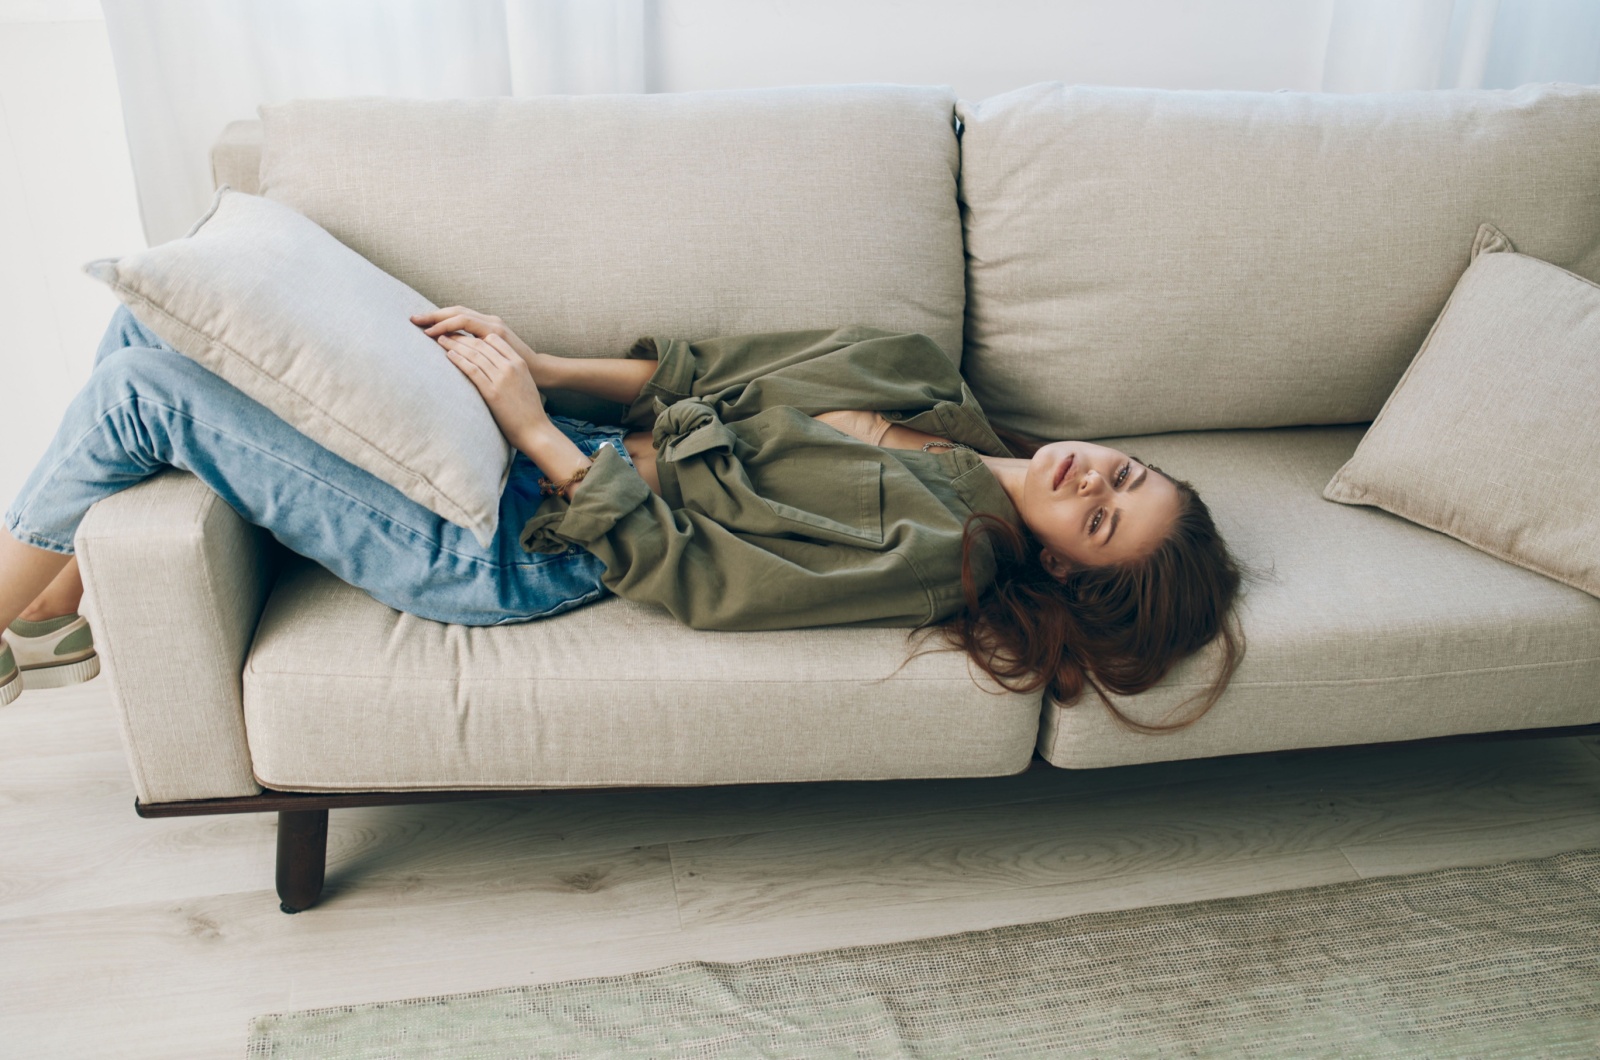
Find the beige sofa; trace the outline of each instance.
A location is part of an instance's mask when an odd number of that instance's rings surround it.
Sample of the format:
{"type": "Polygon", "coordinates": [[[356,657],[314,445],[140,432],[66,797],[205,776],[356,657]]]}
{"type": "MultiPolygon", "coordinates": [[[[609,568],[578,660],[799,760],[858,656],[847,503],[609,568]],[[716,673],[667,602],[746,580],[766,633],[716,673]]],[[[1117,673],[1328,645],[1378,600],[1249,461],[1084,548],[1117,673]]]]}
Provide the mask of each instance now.
{"type": "MultiPolygon", "coordinates": [[[[1526,251],[1600,280],[1600,92],[1573,88],[1359,97],[1076,89],[1047,84],[971,105],[942,89],[866,86],[644,97],[420,102],[369,100],[292,103],[228,127],[212,153],[217,181],[286,201],[440,304],[462,303],[500,314],[536,348],[572,355],[619,355],[638,333],[703,335],[856,322],[928,333],[955,359],[998,422],[1051,437],[1110,437],[1200,488],[1251,575],[1241,615],[1249,651],[1228,693],[1199,724],[1171,736],[1132,735],[1091,700],[1070,707],[981,685],[957,653],[906,659],[906,631],[840,628],[770,633],[692,632],[655,609],[614,598],[544,622],[489,628],[450,627],[395,612],[277,545],[189,475],[170,471],[95,506],[76,539],[95,624],[143,815],[279,811],[279,895],[291,913],[317,900],[330,807],[546,789],[1003,775],[1041,761],[1068,768],[1600,723],[1600,600],[1379,511],[1325,502],[1321,489],[1352,452],[1465,267],[1477,224],[1492,221],[1526,251]]],[[[1214,659],[1203,653],[1123,710],[1157,720],[1206,683],[1214,659]]],[[[604,419],[618,410],[554,394],[558,410],[604,419]]]]}

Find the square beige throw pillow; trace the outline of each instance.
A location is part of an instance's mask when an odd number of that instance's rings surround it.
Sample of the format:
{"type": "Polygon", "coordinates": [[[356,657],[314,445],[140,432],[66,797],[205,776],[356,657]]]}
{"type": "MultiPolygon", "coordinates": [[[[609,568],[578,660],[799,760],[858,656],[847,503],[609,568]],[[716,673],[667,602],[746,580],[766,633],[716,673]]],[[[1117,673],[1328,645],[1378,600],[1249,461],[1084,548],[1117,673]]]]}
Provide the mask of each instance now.
{"type": "Polygon", "coordinates": [[[1515,252],[1509,240],[1490,225],[1480,227],[1470,263],[1418,353],[1353,455],[1328,484],[1323,496],[1339,502],[1374,506],[1454,537],[1486,552],[1600,597],[1600,286],[1542,260],[1515,252]]]}
{"type": "Polygon", "coordinates": [[[128,256],[90,262],[84,271],[109,284],[140,321],[180,352],[204,365],[314,440],[489,545],[496,533],[499,501],[511,464],[511,451],[478,391],[408,317],[435,307],[427,298],[378,268],[291,207],[222,186],[207,213],[185,237],[128,256]]]}

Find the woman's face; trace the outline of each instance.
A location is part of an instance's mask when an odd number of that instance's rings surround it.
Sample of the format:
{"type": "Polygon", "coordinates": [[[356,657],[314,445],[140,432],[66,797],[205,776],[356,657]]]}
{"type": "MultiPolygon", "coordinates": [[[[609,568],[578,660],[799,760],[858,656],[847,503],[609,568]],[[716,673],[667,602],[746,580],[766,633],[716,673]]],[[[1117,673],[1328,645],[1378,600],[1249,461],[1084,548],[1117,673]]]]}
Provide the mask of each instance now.
{"type": "Polygon", "coordinates": [[[1041,560],[1050,573],[1059,579],[1075,568],[1107,566],[1149,555],[1168,535],[1179,510],[1180,496],[1171,481],[1120,451],[1088,442],[1062,441],[1045,445],[1033,456],[1027,469],[1019,513],[1043,546],[1041,560]]]}

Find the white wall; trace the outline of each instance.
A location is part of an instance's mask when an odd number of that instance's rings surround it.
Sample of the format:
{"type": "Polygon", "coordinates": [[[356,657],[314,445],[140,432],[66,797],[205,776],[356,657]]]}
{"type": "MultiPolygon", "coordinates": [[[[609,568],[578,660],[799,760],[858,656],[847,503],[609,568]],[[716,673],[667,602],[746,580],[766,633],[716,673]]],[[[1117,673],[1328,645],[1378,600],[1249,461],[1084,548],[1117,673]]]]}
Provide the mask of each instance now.
{"type": "Polygon", "coordinates": [[[1319,91],[1334,0],[654,0],[645,37],[652,44],[647,83],[656,92],[834,82],[889,82],[951,85],[964,98],[979,99],[1043,80],[1169,88],[1319,91]]]}
{"type": "Polygon", "coordinates": [[[87,376],[99,336],[117,301],[105,287],[78,271],[83,261],[140,249],[143,243],[110,51],[97,3],[72,0],[0,1],[0,508],[7,508],[53,434],[65,406],[87,376]]]}

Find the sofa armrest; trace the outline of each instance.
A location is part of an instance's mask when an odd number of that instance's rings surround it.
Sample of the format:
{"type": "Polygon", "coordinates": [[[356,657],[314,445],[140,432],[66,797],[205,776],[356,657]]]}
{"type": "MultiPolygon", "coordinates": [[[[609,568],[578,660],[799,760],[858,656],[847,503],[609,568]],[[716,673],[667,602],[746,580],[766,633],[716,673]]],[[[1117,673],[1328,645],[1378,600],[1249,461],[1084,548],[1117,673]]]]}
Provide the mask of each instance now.
{"type": "Polygon", "coordinates": [[[86,590],[83,611],[90,620],[122,728],[138,798],[150,803],[259,794],[246,739],[242,699],[242,667],[273,580],[276,544],[266,532],[244,521],[209,488],[188,472],[169,470],[93,505],[74,539],[86,590]]]}

